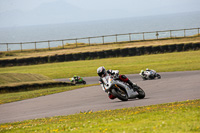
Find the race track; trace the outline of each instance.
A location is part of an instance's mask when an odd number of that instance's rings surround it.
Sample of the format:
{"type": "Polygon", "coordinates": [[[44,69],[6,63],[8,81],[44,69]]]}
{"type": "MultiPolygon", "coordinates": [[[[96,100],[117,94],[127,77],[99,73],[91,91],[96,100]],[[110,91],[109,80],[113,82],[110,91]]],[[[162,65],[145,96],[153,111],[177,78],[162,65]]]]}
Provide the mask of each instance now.
{"type": "MultiPolygon", "coordinates": [[[[130,79],[132,81],[138,84],[146,93],[145,99],[137,100],[139,99],[130,100],[126,102],[123,102],[117,99],[113,100],[109,99],[106,93],[101,90],[100,86],[85,87],[85,88],[54,94],[26,100],[5,104],[0,105],[0,123],[12,122],[25,120],[30,119],[41,118],[62,115],[68,115],[91,110],[93,111],[114,109],[130,107],[142,106],[180,101],[183,101],[195,99],[200,99],[200,71],[188,71],[186,72],[173,72],[159,73],[162,77],[162,79],[143,81],[139,75],[127,75],[130,79]]],[[[98,77],[90,77],[84,78],[87,83],[98,83],[98,77]]],[[[61,80],[66,80],[64,79],[58,79],[61,80]]]]}

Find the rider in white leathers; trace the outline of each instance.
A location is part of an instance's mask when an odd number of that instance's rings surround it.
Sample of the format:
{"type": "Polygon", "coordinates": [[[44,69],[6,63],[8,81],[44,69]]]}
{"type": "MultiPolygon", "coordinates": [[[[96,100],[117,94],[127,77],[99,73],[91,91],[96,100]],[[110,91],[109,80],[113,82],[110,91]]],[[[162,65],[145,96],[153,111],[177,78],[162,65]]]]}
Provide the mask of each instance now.
{"type": "Polygon", "coordinates": [[[140,75],[143,77],[148,79],[151,74],[153,74],[155,77],[156,75],[157,74],[155,70],[151,70],[147,68],[146,67],[146,71],[142,70],[141,69],[140,75]]]}
{"type": "MultiPolygon", "coordinates": [[[[116,76],[117,78],[116,79],[120,80],[127,83],[133,88],[134,88],[134,84],[124,75],[119,75],[119,70],[107,70],[102,66],[97,69],[97,74],[98,74],[100,78],[99,82],[101,86],[102,89],[106,92],[104,88],[105,88],[103,82],[102,78],[106,76],[107,76],[107,74],[116,76]]],[[[108,94],[109,98],[112,99],[117,98],[109,93],[108,94]]]]}

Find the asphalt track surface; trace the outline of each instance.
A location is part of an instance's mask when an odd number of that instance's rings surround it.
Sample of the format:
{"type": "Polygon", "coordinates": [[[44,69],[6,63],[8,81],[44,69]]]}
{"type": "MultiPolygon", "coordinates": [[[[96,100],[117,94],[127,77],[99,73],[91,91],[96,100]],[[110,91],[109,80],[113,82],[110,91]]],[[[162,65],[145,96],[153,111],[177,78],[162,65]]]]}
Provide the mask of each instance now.
{"type": "MultiPolygon", "coordinates": [[[[105,92],[98,86],[87,87],[75,90],[54,94],[26,100],[10,103],[0,105],[0,123],[3,123],[21,121],[31,119],[41,118],[48,117],[73,114],[86,111],[94,111],[116,109],[130,107],[142,106],[158,104],[196,99],[200,99],[200,71],[188,71],[184,72],[168,72],[158,73],[163,77],[160,79],[143,81],[141,77],[138,74],[128,75],[127,76],[130,80],[138,84],[145,92],[147,96],[143,99],[132,99],[128,101],[124,102],[117,99],[110,100],[105,92]]],[[[87,83],[91,84],[98,83],[98,77],[88,77],[83,79],[85,79],[87,83]]],[[[67,80],[65,79],[58,79],[61,80],[67,80]]]]}

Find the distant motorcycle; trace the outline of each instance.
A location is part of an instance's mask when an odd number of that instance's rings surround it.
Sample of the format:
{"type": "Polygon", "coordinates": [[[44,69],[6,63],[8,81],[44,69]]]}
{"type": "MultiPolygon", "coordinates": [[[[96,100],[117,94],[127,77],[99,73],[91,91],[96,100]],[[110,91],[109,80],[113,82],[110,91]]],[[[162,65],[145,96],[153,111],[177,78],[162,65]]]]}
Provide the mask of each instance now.
{"type": "Polygon", "coordinates": [[[156,79],[155,78],[161,79],[161,78],[160,74],[156,73],[156,71],[155,70],[151,70],[147,71],[141,70],[141,72],[139,74],[142,78],[144,80],[156,79]]]}
{"type": "Polygon", "coordinates": [[[73,78],[69,78],[70,82],[74,84],[86,84],[86,81],[82,79],[84,78],[80,77],[76,77],[78,78],[71,77],[73,78]]]}
{"type": "Polygon", "coordinates": [[[109,75],[106,76],[102,78],[103,82],[105,85],[105,91],[110,93],[114,96],[123,101],[127,101],[128,99],[132,99],[136,98],[143,99],[145,97],[145,93],[138,85],[134,83],[134,88],[131,88],[131,86],[124,82],[119,80],[116,80],[113,76],[109,75]]]}

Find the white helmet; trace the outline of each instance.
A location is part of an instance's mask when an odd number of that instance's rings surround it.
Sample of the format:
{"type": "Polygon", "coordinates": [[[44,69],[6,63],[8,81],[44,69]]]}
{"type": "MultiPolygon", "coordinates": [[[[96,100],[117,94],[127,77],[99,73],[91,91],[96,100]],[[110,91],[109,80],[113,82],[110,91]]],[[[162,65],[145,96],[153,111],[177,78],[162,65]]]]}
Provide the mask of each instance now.
{"type": "Polygon", "coordinates": [[[146,68],[146,72],[147,71],[150,69],[146,68]]]}
{"type": "Polygon", "coordinates": [[[104,77],[107,73],[105,68],[103,67],[105,66],[102,66],[97,69],[97,73],[101,78],[104,74],[104,77]]]}

